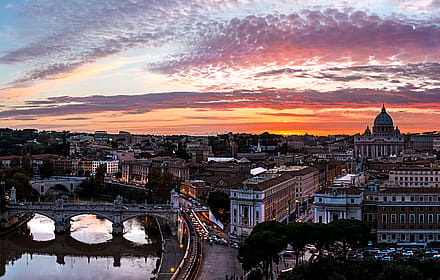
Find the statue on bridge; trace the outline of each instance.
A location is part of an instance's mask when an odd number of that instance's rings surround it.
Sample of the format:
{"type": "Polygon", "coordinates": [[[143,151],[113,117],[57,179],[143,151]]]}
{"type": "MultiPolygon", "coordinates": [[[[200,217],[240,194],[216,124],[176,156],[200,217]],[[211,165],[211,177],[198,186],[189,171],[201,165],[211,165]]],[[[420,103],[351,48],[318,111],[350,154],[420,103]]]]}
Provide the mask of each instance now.
{"type": "Polygon", "coordinates": [[[123,206],[122,205],[123,200],[122,197],[119,195],[117,195],[116,199],[114,200],[114,204],[115,208],[123,206]]]}

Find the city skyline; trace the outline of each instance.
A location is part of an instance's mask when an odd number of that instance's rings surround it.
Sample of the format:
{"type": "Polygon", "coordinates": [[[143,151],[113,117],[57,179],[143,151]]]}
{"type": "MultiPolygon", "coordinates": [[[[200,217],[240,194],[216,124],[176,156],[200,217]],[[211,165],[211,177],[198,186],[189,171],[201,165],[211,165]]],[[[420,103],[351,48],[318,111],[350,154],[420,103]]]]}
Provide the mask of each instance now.
{"type": "Polygon", "coordinates": [[[113,133],[123,130],[138,134],[212,134],[230,132],[262,133],[266,131],[285,135],[306,133],[318,135],[362,133],[367,125],[371,127],[383,104],[403,133],[437,130],[440,119],[440,30],[440,1],[313,1],[309,4],[302,1],[224,0],[117,1],[113,0],[63,2],[43,1],[3,1],[0,6],[0,127],[93,132],[101,129],[113,133]]]}

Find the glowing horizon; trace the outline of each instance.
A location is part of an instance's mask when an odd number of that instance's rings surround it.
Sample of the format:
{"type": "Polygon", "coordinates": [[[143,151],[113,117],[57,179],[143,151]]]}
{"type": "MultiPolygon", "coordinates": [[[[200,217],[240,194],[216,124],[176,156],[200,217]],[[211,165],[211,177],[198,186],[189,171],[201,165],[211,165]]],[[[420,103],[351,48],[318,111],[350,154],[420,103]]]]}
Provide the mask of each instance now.
{"type": "Polygon", "coordinates": [[[413,2],[409,0],[368,1],[364,3],[350,3],[340,0],[314,1],[312,5],[303,1],[235,0],[179,0],[163,1],[141,0],[126,1],[106,0],[68,2],[23,0],[0,2],[0,127],[91,132],[104,129],[109,132],[128,131],[135,134],[217,134],[226,132],[249,133],[271,132],[285,135],[302,134],[326,135],[362,133],[368,124],[370,128],[383,103],[402,133],[436,131],[440,118],[440,3],[436,1],[413,2]]]}

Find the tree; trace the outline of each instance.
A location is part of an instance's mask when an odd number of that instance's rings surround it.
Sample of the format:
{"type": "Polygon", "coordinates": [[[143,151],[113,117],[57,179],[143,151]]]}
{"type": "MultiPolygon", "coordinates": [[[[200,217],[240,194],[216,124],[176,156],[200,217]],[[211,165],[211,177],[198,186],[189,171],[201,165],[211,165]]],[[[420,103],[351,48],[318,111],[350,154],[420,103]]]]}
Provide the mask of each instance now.
{"type": "Polygon", "coordinates": [[[23,200],[32,198],[33,191],[30,183],[30,179],[28,174],[23,168],[17,167],[13,167],[5,170],[5,185],[7,190],[10,190],[14,186],[16,190],[18,200],[23,200]]]}
{"type": "Polygon", "coordinates": [[[217,191],[209,193],[207,202],[209,207],[215,216],[217,217],[224,223],[229,220],[229,215],[228,215],[230,207],[230,200],[229,195],[223,192],[217,191]]]}
{"type": "Polygon", "coordinates": [[[314,228],[312,224],[306,223],[290,223],[288,226],[288,242],[291,244],[295,251],[296,259],[296,264],[300,263],[299,262],[299,258],[302,254],[304,250],[305,245],[314,242],[314,228]]]}
{"type": "Polygon", "coordinates": [[[238,249],[238,258],[241,263],[244,270],[248,271],[254,268],[260,268],[266,280],[268,279],[272,279],[272,264],[274,263],[279,264],[279,254],[286,246],[287,242],[287,238],[285,234],[287,231],[286,225],[275,221],[266,221],[255,226],[249,237],[245,239],[244,244],[238,249]]]}
{"type": "Polygon", "coordinates": [[[349,244],[356,246],[364,245],[367,243],[370,236],[370,230],[368,225],[364,222],[359,220],[353,219],[341,219],[330,222],[335,231],[336,240],[343,242],[344,261],[346,259],[348,247],[349,244]]]}
{"type": "Polygon", "coordinates": [[[153,196],[153,199],[157,199],[161,202],[167,202],[170,198],[170,193],[173,186],[177,184],[174,178],[173,174],[167,171],[162,172],[159,168],[152,168],[148,176],[148,181],[145,187],[151,191],[153,196]]]}
{"type": "Polygon", "coordinates": [[[321,252],[324,247],[329,248],[327,247],[335,242],[335,231],[332,224],[314,223],[316,224],[312,224],[313,230],[312,238],[314,239],[314,243],[316,246],[317,251],[318,249],[318,254],[321,255],[321,252]]]}
{"type": "Polygon", "coordinates": [[[417,268],[408,265],[396,263],[388,263],[384,268],[382,272],[378,275],[377,279],[380,280],[392,280],[396,279],[405,280],[420,280],[424,279],[423,274],[419,272],[417,268]]]}
{"type": "Polygon", "coordinates": [[[48,159],[44,159],[42,164],[39,169],[40,171],[40,176],[43,178],[50,178],[50,176],[52,176],[54,172],[54,164],[52,160],[48,159]]]}
{"type": "Polygon", "coordinates": [[[31,158],[29,154],[23,156],[21,162],[21,166],[26,172],[30,177],[33,173],[34,172],[33,169],[31,158]]]}

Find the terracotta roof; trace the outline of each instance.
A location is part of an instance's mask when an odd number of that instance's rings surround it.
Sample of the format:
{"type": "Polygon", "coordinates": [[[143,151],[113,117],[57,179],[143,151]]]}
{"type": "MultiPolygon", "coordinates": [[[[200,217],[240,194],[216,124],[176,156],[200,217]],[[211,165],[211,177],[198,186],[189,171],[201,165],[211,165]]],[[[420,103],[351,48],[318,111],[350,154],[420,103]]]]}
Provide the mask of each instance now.
{"type": "Polygon", "coordinates": [[[262,191],[279,184],[283,182],[293,178],[291,175],[287,174],[283,174],[283,175],[268,179],[264,181],[259,182],[255,184],[249,183],[251,184],[245,184],[249,187],[255,187],[253,188],[262,191]]]}

